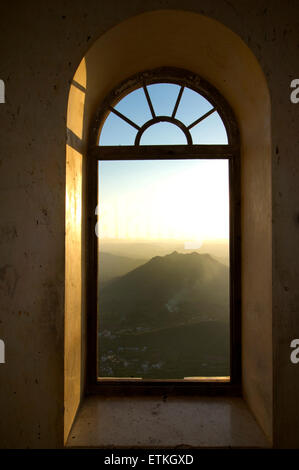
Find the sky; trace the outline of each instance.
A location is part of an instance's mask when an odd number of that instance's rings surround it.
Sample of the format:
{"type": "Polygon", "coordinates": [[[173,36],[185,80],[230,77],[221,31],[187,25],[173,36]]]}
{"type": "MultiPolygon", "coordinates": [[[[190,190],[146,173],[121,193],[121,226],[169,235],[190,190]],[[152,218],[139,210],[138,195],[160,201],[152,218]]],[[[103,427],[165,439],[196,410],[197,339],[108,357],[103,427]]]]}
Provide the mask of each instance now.
{"type": "MultiPolygon", "coordinates": [[[[159,239],[170,239],[203,242],[208,240],[229,239],[229,203],[228,160],[172,160],[99,161],[99,175],[98,234],[101,239],[152,240],[159,239]]],[[[136,133],[135,129],[111,112],[102,129],[99,145],[133,145],[136,133]]],[[[138,89],[125,97],[114,107],[120,112],[140,126],[152,117],[150,113],[143,89],[138,89]]],[[[214,113],[191,130],[194,143],[213,144],[227,143],[226,132],[218,113],[214,113]]],[[[184,124],[189,125],[212,108],[211,104],[200,95],[191,90],[185,89],[176,115],[184,124]]],[[[185,134],[175,125],[167,123],[160,123],[151,127],[145,132],[140,145],[186,144],[185,134]]],[[[180,87],[173,84],[155,84],[147,87],[157,115],[171,115],[180,87]]]]}

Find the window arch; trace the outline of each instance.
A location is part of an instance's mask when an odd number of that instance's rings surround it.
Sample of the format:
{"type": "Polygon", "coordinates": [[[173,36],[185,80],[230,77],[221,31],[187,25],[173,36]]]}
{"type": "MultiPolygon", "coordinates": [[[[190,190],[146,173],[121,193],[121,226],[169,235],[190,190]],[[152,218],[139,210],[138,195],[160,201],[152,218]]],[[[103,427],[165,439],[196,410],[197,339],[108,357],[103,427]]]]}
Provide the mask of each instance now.
{"type": "MultiPolygon", "coordinates": [[[[227,162],[229,174],[229,296],[230,352],[228,377],[209,376],[204,378],[202,374],[195,379],[195,374],[174,381],[181,390],[182,385],[195,388],[205,392],[209,390],[239,390],[241,373],[240,329],[240,197],[240,169],[238,129],[234,115],[229,105],[214,87],[196,75],[184,70],[173,68],[161,68],[140,73],[122,83],[108,95],[99,108],[91,129],[89,144],[88,174],[89,194],[88,202],[90,215],[97,206],[96,214],[98,215],[98,196],[99,192],[98,173],[98,162],[110,161],[147,160],[221,160],[227,162]],[[148,130],[165,123],[175,126],[185,135],[186,144],[174,144],[153,139],[144,145],[142,141],[148,130]],[[203,139],[197,143],[191,131],[207,122],[211,116],[217,116],[218,135],[208,143],[203,139]],[[162,85],[177,89],[167,104],[168,112],[158,110],[151,87],[162,85]],[[134,115],[134,107],[130,107],[130,100],[136,105],[136,101],[143,102],[144,109],[134,115]],[[182,104],[185,97],[189,102],[189,114],[184,110],[182,104]],[[190,102],[197,100],[202,106],[194,106],[194,110],[190,113],[190,102]],[[118,133],[117,122],[123,124],[125,131],[118,133]],[[222,138],[219,143],[219,134],[222,138]]],[[[99,322],[98,311],[99,302],[104,295],[99,294],[99,251],[97,234],[91,224],[89,230],[89,264],[90,268],[89,281],[89,334],[88,339],[89,387],[103,390],[106,386],[119,388],[119,381],[111,371],[111,377],[99,377],[99,359],[98,326],[99,322]]],[[[129,378],[122,377],[122,387],[140,386],[169,387],[169,380],[136,378],[130,374],[129,378]]],[[[98,219],[97,228],[101,225],[101,218],[98,219]]]]}
{"type": "MultiPolygon", "coordinates": [[[[148,71],[138,74],[122,83],[108,95],[100,107],[95,122],[91,139],[92,144],[107,145],[141,145],[141,139],[146,130],[160,123],[169,123],[179,128],[184,133],[187,145],[200,144],[223,144],[238,145],[238,132],[235,118],[229,105],[213,86],[198,76],[184,70],[173,68],[160,68],[153,71],[148,71]],[[220,138],[208,141],[204,134],[201,138],[192,132],[203,124],[209,123],[211,128],[216,125],[208,118],[212,118],[221,129],[220,138]],[[127,132],[130,130],[129,141],[121,142],[122,134],[119,141],[113,133],[115,122],[121,120],[127,132]],[[166,87],[166,98],[162,104],[158,102],[157,89],[157,85],[166,87]],[[133,109],[140,108],[137,116],[128,112],[130,105],[133,109]]],[[[206,127],[205,132],[210,131],[206,127]]]]}

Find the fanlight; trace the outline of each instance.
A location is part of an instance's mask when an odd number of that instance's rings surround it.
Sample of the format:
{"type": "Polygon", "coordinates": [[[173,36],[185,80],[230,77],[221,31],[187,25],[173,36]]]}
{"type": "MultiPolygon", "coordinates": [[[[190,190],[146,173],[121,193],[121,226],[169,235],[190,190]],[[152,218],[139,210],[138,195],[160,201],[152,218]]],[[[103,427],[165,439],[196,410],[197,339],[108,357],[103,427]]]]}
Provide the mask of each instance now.
{"type": "Polygon", "coordinates": [[[113,145],[136,145],[199,144],[228,144],[227,133],[223,122],[215,106],[199,93],[186,86],[168,82],[162,83],[144,84],[128,94],[114,105],[107,105],[106,118],[102,126],[98,145],[104,146],[113,145]]]}

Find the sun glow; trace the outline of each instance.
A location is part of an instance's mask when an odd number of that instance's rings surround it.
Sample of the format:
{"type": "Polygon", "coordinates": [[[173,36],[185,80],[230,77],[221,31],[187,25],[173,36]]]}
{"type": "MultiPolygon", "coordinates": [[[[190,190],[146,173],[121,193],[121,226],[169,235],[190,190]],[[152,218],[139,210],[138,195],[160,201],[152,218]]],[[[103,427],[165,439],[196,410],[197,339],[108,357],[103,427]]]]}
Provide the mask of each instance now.
{"type": "Polygon", "coordinates": [[[112,161],[99,163],[99,204],[98,208],[99,220],[99,238],[104,239],[146,240],[163,239],[171,239],[201,242],[205,240],[228,239],[229,235],[229,193],[228,160],[206,160],[140,161],[112,161]]]}

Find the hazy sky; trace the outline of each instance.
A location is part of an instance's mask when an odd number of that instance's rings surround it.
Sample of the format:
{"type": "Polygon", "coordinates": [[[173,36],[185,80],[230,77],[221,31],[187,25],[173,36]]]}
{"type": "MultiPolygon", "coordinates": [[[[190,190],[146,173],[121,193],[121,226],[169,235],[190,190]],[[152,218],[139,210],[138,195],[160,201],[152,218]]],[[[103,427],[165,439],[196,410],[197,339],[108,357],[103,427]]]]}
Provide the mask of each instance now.
{"type": "MultiPolygon", "coordinates": [[[[137,160],[133,161],[111,161],[99,162],[99,238],[144,239],[160,239],[197,240],[201,242],[211,239],[228,239],[229,229],[228,162],[223,160],[137,160]]],[[[100,145],[132,145],[137,131],[111,112],[103,127],[100,141],[100,145]]],[[[185,88],[176,117],[188,125],[212,108],[211,104],[199,95],[185,88]]],[[[152,118],[142,89],[138,89],[118,103],[116,109],[140,125],[152,118]]],[[[195,127],[192,134],[194,143],[227,143],[226,132],[218,115],[215,113],[195,127]]],[[[176,85],[161,84],[148,86],[148,90],[157,115],[171,115],[180,87],[176,85]]],[[[162,123],[149,128],[145,133],[141,144],[183,144],[187,141],[181,130],[171,124],[162,123]]]]}

